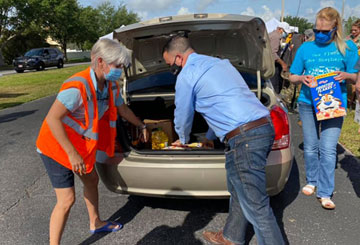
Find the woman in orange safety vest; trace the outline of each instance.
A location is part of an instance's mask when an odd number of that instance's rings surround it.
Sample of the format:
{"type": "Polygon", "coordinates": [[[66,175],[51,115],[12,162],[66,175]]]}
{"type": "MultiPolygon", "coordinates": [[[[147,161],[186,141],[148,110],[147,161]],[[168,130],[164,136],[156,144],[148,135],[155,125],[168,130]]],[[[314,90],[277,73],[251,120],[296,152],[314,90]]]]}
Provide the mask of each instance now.
{"type": "Polygon", "coordinates": [[[50,220],[50,244],[59,244],[71,208],[75,201],[74,174],[79,176],[84,186],[84,197],[89,215],[91,233],[119,231],[123,226],[119,223],[110,221],[106,222],[100,219],[98,208],[98,183],[99,179],[94,167],[95,162],[105,162],[108,157],[113,157],[116,132],[116,122],[118,114],[142,130],[142,140],[147,141],[148,135],[145,124],[137,118],[134,114],[124,103],[120,94],[119,85],[115,82],[120,78],[123,68],[129,65],[131,57],[129,51],[117,41],[108,39],[101,39],[95,43],[91,51],[91,67],[74,75],[64,82],[56,99],[49,111],[41,127],[37,141],[37,149],[42,159],[56,194],[57,202],[52,212],[50,220]]]}

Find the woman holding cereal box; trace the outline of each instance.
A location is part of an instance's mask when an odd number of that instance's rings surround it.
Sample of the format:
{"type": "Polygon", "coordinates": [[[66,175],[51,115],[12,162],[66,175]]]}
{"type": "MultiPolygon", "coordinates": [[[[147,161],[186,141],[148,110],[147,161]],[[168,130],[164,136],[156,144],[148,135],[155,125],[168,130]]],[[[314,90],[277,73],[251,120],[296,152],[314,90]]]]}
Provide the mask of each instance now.
{"type": "Polygon", "coordinates": [[[297,52],[294,60],[290,69],[290,81],[297,84],[303,84],[298,100],[300,118],[302,122],[302,126],[304,139],[304,155],[306,175],[306,185],[302,189],[303,194],[310,196],[316,192],[317,197],[324,209],[335,209],[335,204],[331,199],[334,189],[334,179],[336,159],[336,147],[342,126],[344,117],[335,115],[332,119],[328,111],[334,111],[334,104],[337,109],[346,109],[347,97],[346,81],[354,83],[356,79],[356,70],[354,70],[354,66],[358,58],[357,49],[354,43],[350,41],[344,41],[343,36],[341,19],[338,11],[331,7],[327,7],[322,9],[317,13],[314,31],[316,40],[303,43],[297,52]],[[317,83],[317,76],[329,78],[317,83]],[[335,88],[339,90],[339,99],[334,96],[335,88]],[[314,91],[318,92],[317,102],[313,99],[314,91]],[[331,87],[321,83],[329,82],[332,78],[331,87]],[[316,86],[323,86],[324,89],[314,88],[314,80],[316,86]],[[332,77],[330,73],[336,74],[332,77]]]}

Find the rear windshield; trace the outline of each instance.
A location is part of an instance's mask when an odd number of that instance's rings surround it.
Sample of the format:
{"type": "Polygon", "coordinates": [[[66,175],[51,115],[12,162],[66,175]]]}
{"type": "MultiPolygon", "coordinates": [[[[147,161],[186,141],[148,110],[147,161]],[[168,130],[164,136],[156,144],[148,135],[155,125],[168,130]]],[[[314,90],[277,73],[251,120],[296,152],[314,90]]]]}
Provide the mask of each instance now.
{"type": "Polygon", "coordinates": [[[25,53],[25,56],[41,56],[43,54],[43,50],[41,49],[33,49],[25,53]]]}
{"type": "MultiPolygon", "coordinates": [[[[176,78],[171,72],[164,72],[152,75],[132,81],[128,84],[128,88],[127,90],[129,94],[136,92],[137,94],[146,93],[150,93],[155,92],[153,93],[170,92],[175,92],[175,88],[176,78]]],[[[257,79],[255,74],[240,72],[240,73],[251,90],[257,88],[257,79]]],[[[262,78],[261,82],[263,87],[265,81],[262,78]]]]}

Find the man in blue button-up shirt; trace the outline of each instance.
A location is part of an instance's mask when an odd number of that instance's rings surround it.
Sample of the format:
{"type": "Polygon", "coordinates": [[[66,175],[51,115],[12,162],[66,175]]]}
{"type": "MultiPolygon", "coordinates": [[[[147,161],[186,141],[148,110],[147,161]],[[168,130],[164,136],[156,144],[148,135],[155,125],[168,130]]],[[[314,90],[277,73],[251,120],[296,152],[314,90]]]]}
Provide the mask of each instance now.
{"type": "Polygon", "coordinates": [[[246,227],[249,221],[253,225],[259,244],[283,244],[283,239],[269,203],[269,198],[266,192],[265,170],[266,160],[271,149],[274,137],[274,131],[272,125],[268,119],[269,112],[250,90],[241,75],[229,61],[198,54],[191,47],[187,37],[175,36],[165,45],[163,55],[164,59],[177,77],[175,99],[175,129],[179,137],[178,141],[173,143],[176,145],[188,143],[191,131],[193,118],[195,109],[204,117],[209,126],[207,136],[209,140],[216,136],[222,141],[227,138],[229,149],[226,153],[227,186],[231,196],[229,214],[224,231],[212,232],[205,231],[203,235],[205,239],[215,244],[244,244],[246,227]]]}

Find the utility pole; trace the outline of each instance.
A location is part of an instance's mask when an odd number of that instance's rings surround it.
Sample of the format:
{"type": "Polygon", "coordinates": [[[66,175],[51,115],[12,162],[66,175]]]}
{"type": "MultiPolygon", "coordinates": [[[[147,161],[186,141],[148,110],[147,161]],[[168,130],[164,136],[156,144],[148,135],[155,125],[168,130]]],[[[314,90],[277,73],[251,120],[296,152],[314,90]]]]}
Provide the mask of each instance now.
{"type": "Polygon", "coordinates": [[[341,1],[343,2],[342,7],[341,20],[344,20],[344,10],[345,0],[341,1]]]}
{"type": "Polygon", "coordinates": [[[283,22],[284,20],[284,1],[286,0],[282,0],[282,4],[281,17],[280,21],[283,22]]]}

